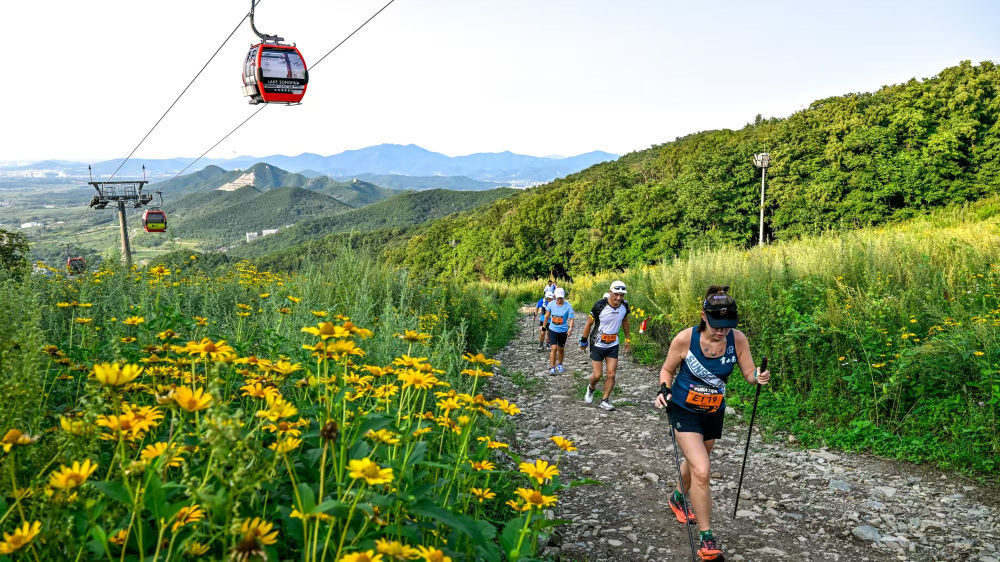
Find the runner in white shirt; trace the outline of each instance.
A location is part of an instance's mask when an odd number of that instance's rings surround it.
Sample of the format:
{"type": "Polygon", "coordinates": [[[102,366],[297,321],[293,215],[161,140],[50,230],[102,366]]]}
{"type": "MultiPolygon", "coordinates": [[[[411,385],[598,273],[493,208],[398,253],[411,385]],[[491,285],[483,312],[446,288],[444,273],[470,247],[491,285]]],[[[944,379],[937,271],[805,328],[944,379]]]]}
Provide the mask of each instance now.
{"type": "Polygon", "coordinates": [[[624,353],[630,353],[630,331],[628,318],[629,306],[623,297],[627,292],[623,281],[614,281],[607,297],[596,302],[584,327],[580,343],[581,349],[587,349],[592,328],[596,327],[591,354],[593,373],[589,381],[585,398],[585,403],[592,403],[596,386],[601,380],[606,363],[607,373],[603,388],[603,397],[599,407],[612,412],[615,408],[609,399],[614,386],[619,353],[620,341],[618,335],[620,330],[624,332],[624,353]]]}

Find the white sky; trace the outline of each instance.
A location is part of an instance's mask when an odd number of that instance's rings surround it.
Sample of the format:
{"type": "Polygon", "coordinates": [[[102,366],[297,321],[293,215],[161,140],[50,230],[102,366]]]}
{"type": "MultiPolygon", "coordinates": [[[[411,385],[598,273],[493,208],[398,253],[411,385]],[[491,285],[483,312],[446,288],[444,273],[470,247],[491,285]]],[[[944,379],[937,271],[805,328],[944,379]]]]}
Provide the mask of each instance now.
{"type": "MultiPolygon", "coordinates": [[[[323,155],[385,142],[412,143],[451,155],[504,150],[537,155],[567,155],[599,149],[623,154],[700,130],[741,126],[758,115],[785,116],[821,98],[929,76],[964,59],[1000,61],[1000,2],[742,2],[539,0],[398,0],[312,72],[304,105],[269,107],[208,156],[319,153],[323,155]]],[[[93,161],[122,157],[130,151],[250,7],[247,0],[88,1],[7,2],[2,11],[7,58],[0,90],[0,161],[59,159],[93,161]]],[[[197,156],[254,110],[241,95],[240,65],[253,36],[245,24],[143,146],[138,157],[197,156]]],[[[385,0],[263,0],[257,11],[258,28],[297,43],[310,65],[383,4],[385,0]]]]}

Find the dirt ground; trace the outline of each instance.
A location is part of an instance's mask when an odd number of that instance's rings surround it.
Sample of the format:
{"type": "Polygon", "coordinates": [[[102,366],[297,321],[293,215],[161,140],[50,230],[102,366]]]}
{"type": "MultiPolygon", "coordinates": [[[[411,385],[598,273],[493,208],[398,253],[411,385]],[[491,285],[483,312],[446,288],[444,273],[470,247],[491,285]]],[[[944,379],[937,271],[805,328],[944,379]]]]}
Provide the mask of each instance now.
{"type": "MultiPolygon", "coordinates": [[[[747,429],[741,413],[727,412],[725,431],[712,454],[713,527],[727,560],[972,560],[1000,562],[1000,499],[995,491],[950,473],[869,456],[824,449],[808,450],[786,442],[763,443],[755,427],[737,518],[732,515],[747,429]]],[[[584,386],[592,368],[589,357],[571,342],[566,351],[565,374],[548,375],[548,352],[538,351],[536,323],[525,314],[518,337],[496,357],[502,361],[501,375],[491,379],[496,391],[514,398],[521,409],[513,448],[528,459],[552,457],[551,435],[573,439],[579,450],[562,459],[563,478],[592,478],[601,485],[576,487],[561,494],[554,516],[572,522],[557,529],[543,551],[547,558],[559,560],[691,560],[687,531],[666,507],[666,498],[676,485],[674,454],[664,415],[651,404],[657,390],[657,368],[638,365],[625,357],[620,363],[613,400],[618,410],[607,412],[583,401],[584,386]]]]}

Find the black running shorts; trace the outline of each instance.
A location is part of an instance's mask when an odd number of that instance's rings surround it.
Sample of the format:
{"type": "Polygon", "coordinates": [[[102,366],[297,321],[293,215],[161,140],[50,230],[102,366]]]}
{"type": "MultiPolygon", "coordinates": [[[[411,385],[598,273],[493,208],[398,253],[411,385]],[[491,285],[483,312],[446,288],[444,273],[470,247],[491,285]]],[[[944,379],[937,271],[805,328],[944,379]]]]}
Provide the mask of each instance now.
{"type": "Polygon", "coordinates": [[[567,340],[568,332],[556,332],[552,330],[548,330],[548,340],[551,345],[556,345],[564,348],[567,340]]]}
{"type": "Polygon", "coordinates": [[[545,331],[546,329],[545,321],[542,317],[539,321],[539,325],[542,331],[545,331]]]}
{"type": "Polygon", "coordinates": [[[696,413],[671,403],[670,408],[671,425],[679,432],[693,432],[702,434],[705,441],[721,438],[725,411],[725,404],[715,413],[696,413]]]}
{"type": "Polygon", "coordinates": [[[608,358],[613,358],[617,359],[619,356],[619,345],[615,345],[607,348],[595,346],[592,345],[590,354],[592,361],[603,361],[608,358]]]}

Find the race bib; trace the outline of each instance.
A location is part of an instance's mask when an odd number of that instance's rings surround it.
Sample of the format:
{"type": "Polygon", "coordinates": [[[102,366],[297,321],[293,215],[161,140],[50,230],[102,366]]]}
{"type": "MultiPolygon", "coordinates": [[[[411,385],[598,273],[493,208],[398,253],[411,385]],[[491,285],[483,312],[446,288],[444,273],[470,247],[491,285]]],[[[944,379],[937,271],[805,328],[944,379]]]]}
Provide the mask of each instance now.
{"type": "Polygon", "coordinates": [[[601,334],[601,335],[600,339],[602,343],[612,343],[616,341],[617,339],[617,334],[601,334]]]}
{"type": "Polygon", "coordinates": [[[719,410],[723,402],[724,396],[719,390],[713,387],[705,386],[694,386],[689,389],[687,396],[686,403],[693,409],[707,413],[713,413],[719,410]]]}
{"type": "Polygon", "coordinates": [[[560,316],[555,316],[557,317],[552,317],[552,324],[555,325],[562,325],[564,321],[564,318],[560,316]]]}

